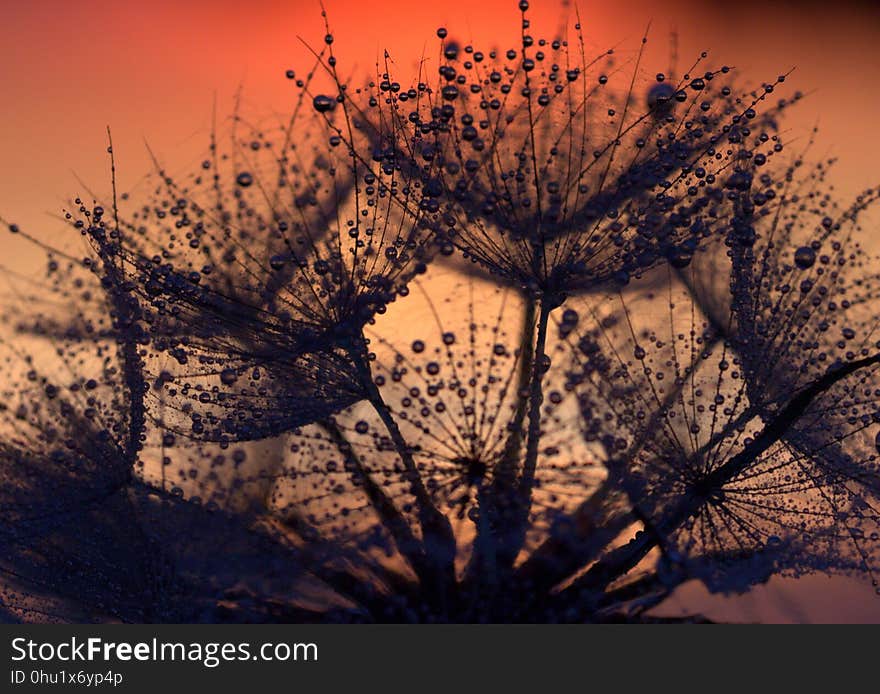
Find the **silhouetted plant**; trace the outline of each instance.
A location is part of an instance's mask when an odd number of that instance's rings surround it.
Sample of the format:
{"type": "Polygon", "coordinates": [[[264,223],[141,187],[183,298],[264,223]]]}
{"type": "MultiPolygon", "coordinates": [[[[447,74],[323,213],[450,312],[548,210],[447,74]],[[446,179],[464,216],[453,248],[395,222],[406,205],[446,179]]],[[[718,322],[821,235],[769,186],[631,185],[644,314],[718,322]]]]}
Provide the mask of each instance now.
{"type": "Polygon", "coordinates": [[[226,152],[214,126],[209,155],[192,176],[171,177],[158,162],[153,192],[135,205],[115,197],[108,202],[77,203],[66,216],[90,245],[85,261],[51,250],[49,284],[26,316],[9,317],[11,353],[0,464],[3,487],[3,610],[17,619],[235,621],[642,621],[682,583],[695,578],[717,592],[743,592],[775,575],[798,576],[815,571],[875,576],[878,569],[880,466],[875,260],[859,244],[859,218],[878,196],[872,189],[841,210],[825,181],[825,163],[804,175],[800,160],[788,161],[775,122],[790,102],[767,103],[784,78],[740,94],[728,69],[705,70],[703,54],[687,75],[642,79],[641,52],[624,78],[611,51],[589,60],[577,26],[576,42],[533,38],[526,3],[521,2],[522,40],[514,50],[485,52],[451,41],[441,28],[440,84],[402,88],[388,70],[359,90],[339,78],[330,27],[310,73],[300,80],[291,118],[276,126],[248,123],[236,111],[226,152]],[[37,368],[33,352],[60,375],[37,368]]]}
{"type": "Polygon", "coordinates": [[[94,254],[79,261],[60,251],[51,251],[45,286],[38,283],[36,297],[19,293],[5,321],[12,330],[3,342],[4,388],[0,418],[5,436],[0,455],[3,542],[0,557],[0,587],[6,618],[22,620],[198,621],[235,618],[236,611],[223,598],[255,583],[265,592],[273,580],[272,557],[287,581],[300,573],[298,560],[272,536],[240,518],[145,482],[144,445],[147,438],[146,389],[143,355],[149,341],[138,325],[140,309],[131,285],[121,278],[119,247],[121,239],[116,216],[98,207],[83,211],[83,228],[94,254]],[[34,300],[61,310],[37,313],[34,300]]]}

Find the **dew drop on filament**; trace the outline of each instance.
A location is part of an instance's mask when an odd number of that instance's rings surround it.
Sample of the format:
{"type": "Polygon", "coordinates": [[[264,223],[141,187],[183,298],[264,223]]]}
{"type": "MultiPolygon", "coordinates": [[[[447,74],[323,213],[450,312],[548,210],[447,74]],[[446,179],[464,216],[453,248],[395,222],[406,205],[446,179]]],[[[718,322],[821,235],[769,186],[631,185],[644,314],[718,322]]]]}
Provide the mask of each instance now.
{"type": "Polygon", "coordinates": [[[313,103],[314,109],[320,113],[325,113],[333,109],[335,105],[335,100],[329,96],[323,95],[314,96],[313,103]]]}
{"type": "Polygon", "coordinates": [[[803,269],[808,269],[814,265],[816,257],[815,251],[811,248],[807,246],[802,246],[795,251],[794,260],[798,268],[803,269]]]}

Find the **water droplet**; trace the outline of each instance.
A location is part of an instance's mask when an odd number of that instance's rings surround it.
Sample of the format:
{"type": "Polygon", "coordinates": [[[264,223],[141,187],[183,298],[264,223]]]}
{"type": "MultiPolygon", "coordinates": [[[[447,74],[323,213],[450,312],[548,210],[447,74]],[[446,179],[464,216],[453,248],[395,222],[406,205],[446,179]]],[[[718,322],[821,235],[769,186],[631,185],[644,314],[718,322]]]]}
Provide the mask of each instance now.
{"type": "Polygon", "coordinates": [[[808,269],[814,265],[816,258],[816,254],[814,250],[807,246],[802,246],[797,249],[794,256],[794,263],[801,269],[808,269]]]}
{"type": "Polygon", "coordinates": [[[314,97],[313,102],[313,108],[320,113],[325,113],[331,110],[335,107],[336,101],[332,97],[324,95],[319,95],[314,97]]]}
{"type": "Polygon", "coordinates": [[[685,248],[677,247],[669,255],[668,261],[674,268],[682,269],[690,265],[693,257],[693,253],[689,249],[685,248]]]}
{"type": "Polygon", "coordinates": [[[248,172],[242,172],[237,175],[236,179],[236,183],[242,187],[249,187],[253,182],[253,176],[248,172]]]}

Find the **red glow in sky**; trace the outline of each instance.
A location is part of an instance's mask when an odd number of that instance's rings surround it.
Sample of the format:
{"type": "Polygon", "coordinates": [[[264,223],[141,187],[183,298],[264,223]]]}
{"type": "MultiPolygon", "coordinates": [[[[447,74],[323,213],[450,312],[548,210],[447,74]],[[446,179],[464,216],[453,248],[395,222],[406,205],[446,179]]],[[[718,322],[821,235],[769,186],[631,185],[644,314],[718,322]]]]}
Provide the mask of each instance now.
{"type": "MultiPolygon", "coordinates": [[[[135,2],[36,0],[6,6],[0,32],[0,59],[6,67],[0,76],[4,105],[0,115],[0,158],[7,173],[0,180],[0,212],[30,226],[53,226],[43,212],[56,212],[65,200],[83,191],[71,171],[98,190],[106,189],[105,127],[113,127],[123,188],[133,185],[150,166],[142,140],[146,139],[168,165],[185,165],[206,146],[215,94],[222,114],[229,111],[239,85],[248,106],[259,112],[285,109],[292,91],[282,75],[288,67],[307,71],[312,61],[300,38],[318,46],[325,32],[318,0],[257,0],[247,3],[219,0],[135,2]]],[[[790,131],[806,139],[814,122],[823,128],[816,151],[841,157],[840,187],[851,193],[867,185],[880,149],[872,124],[880,108],[880,92],[871,86],[880,68],[880,53],[874,51],[880,12],[839,1],[820,10],[800,3],[738,3],[722,6],[689,0],[627,0],[615,3],[585,3],[579,10],[589,51],[598,52],[615,45],[623,61],[633,56],[646,25],[651,22],[646,70],[668,69],[671,32],[678,33],[679,70],[685,69],[702,50],[711,50],[710,62],[734,64],[747,81],[759,83],[795,67],[787,87],[813,93],[789,120],[790,131]]],[[[519,32],[519,12],[513,0],[414,2],[399,0],[328,0],[326,5],[342,73],[359,77],[375,73],[377,60],[387,48],[397,77],[403,82],[424,55],[428,72],[437,53],[436,27],[448,26],[451,38],[484,46],[512,47],[519,32]]],[[[555,0],[537,0],[530,9],[533,33],[551,38],[567,23],[573,25],[575,10],[555,0]]]]}
{"type": "MultiPolygon", "coordinates": [[[[215,95],[220,113],[228,113],[240,86],[247,107],[259,113],[285,110],[293,93],[283,71],[307,72],[313,60],[300,39],[320,46],[325,32],[318,0],[209,0],[133,2],[102,0],[35,0],[6,4],[0,26],[0,92],[4,97],[0,116],[0,215],[53,243],[70,230],[52,218],[71,197],[86,195],[85,184],[102,194],[109,188],[106,125],[112,127],[121,189],[131,189],[151,168],[144,139],[171,170],[189,167],[207,147],[215,95]]],[[[811,94],[790,116],[786,138],[807,144],[814,123],[821,127],[811,157],[835,156],[841,160],[833,179],[844,196],[874,185],[880,149],[876,126],[880,102],[875,76],[880,73],[880,9],[863,2],[795,3],[620,0],[613,3],[583,2],[579,11],[590,54],[616,46],[622,62],[633,59],[646,26],[651,23],[645,73],[669,69],[672,33],[678,37],[678,71],[684,71],[703,50],[711,50],[710,65],[733,64],[747,83],[760,83],[796,67],[781,97],[800,90],[811,94]]],[[[452,0],[415,3],[410,0],[327,0],[326,5],[341,73],[359,78],[375,73],[377,61],[387,48],[398,80],[407,82],[424,56],[428,74],[436,72],[437,28],[444,25],[458,42],[505,49],[516,45],[521,22],[516,0],[452,0]]],[[[575,9],[555,0],[534,0],[530,14],[534,34],[551,38],[575,22],[575,9]]],[[[0,246],[3,265],[37,265],[44,260],[20,239],[5,235],[0,246]]],[[[817,599],[817,609],[828,607],[817,599]]]]}

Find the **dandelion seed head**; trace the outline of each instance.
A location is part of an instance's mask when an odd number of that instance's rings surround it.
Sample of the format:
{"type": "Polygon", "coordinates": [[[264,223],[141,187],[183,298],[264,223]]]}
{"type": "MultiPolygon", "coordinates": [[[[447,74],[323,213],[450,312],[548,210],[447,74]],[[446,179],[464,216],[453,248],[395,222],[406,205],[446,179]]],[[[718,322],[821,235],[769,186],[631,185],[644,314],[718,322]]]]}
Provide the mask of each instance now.
{"type": "Polygon", "coordinates": [[[877,571],[877,548],[865,539],[876,524],[877,458],[874,441],[876,369],[869,357],[875,319],[863,308],[876,280],[864,271],[872,264],[858,245],[858,214],[873,197],[869,191],[853,208],[837,211],[838,223],[822,187],[822,166],[798,185],[782,183],[760,212],[742,203],[737,211],[754,231],[749,243],[741,244],[734,216],[724,253],[706,252],[695,266],[669,275],[667,291],[621,294],[621,305],[605,318],[597,315],[577,346],[587,361],[573,373],[589,435],[602,441],[628,495],[667,558],[681,570],[703,579],[712,590],[740,592],[772,575],[799,575],[814,571],[852,573],[877,571]],[[666,300],[667,312],[646,311],[641,304],[666,300]],[[644,325],[652,313],[659,326],[644,325]],[[864,369],[855,369],[859,358],[867,358],[864,369]]]}
{"type": "Polygon", "coordinates": [[[396,106],[376,102],[377,124],[361,128],[341,84],[339,99],[325,95],[310,97],[306,80],[290,122],[278,129],[247,122],[237,113],[230,126],[231,148],[221,149],[218,132],[213,133],[210,155],[194,174],[174,177],[159,169],[151,196],[124,209],[123,272],[144,306],[141,324],[149,336],[150,395],[166,406],[165,424],[180,434],[203,440],[240,441],[274,436],[342,409],[362,397],[352,353],[363,326],[387,309],[414,276],[422,273],[435,248],[427,221],[433,213],[420,192],[400,183],[398,171],[411,156],[395,142],[398,130],[392,121],[396,106]]]}
{"type": "MultiPolygon", "coordinates": [[[[553,41],[549,51],[528,52],[534,42],[526,36],[523,51],[509,51],[504,59],[480,65],[453,55],[440,68],[439,100],[411,113],[409,117],[437,136],[431,147],[431,161],[441,160],[431,184],[445,189],[442,235],[478,268],[527,291],[562,293],[621,282],[668,258],[684,267],[704,238],[712,233],[726,203],[721,174],[731,166],[733,153],[716,145],[724,140],[744,147],[745,120],[755,120],[755,128],[771,128],[770,117],[760,117],[716,83],[726,80],[726,71],[707,72],[705,77],[689,79],[664,105],[670,117],[658,118],[656,99],[650,96],[647,111],[632,103],[635,81],[613,69],[613,54],[589,61],[566,43],[553,41]],[[695,112],[697,93],[704,106],[695,112]]],[[[671,83],[659,82],[656,86],[666,92],[671,83]]]]}

